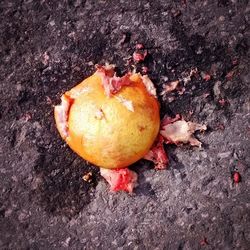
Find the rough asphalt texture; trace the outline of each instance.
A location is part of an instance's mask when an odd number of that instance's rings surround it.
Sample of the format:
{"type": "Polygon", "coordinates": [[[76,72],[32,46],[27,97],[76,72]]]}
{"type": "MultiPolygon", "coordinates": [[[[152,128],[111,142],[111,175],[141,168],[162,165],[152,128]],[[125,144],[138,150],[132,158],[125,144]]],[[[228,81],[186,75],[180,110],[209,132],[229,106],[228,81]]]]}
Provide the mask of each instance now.
{"type": "Polygon", "coordinates": [[[30,0],[16,1],[5,0],[0,2],[0,81],[1,85],[0,116],[0,249],[249,249],[250,243],[250,153],[249,54],[249,35],[250,7],[247,0],[200,0],[108,1],[94,0],[34,1],[30,0]],[[188,120],[207,124],[210,130],[197,136],[204,143],[201,150],[187,146],[165,146],[171,160],[168,169],[163,171],[155,171],[150,163],[142,160],[131,167],[139,173],[139,185],[132,196],[124,193],[109,193],[107,184],[99,177],[98,169],[82,160],[65,145],[56,131],[53,116],[53,105],[59,103],[60,95],[93,72],[94,64],[108,62],[116,64],[121,73],[126,71],[127,58],[131,55],[137,42],[144,43],[150,53],[145,63],[150,69],[150,74],[160,94],[164,83],[187,77],[184,95],[176,92],[169,96],[161,96],[162,114],[174,115],[180,113],[188,120]],[[90,171],[94,173],[94,180],[90,183],[84,182],[82,176],[90,171]],[[233,184],[232,174],[236,169],[242,177],[240,183],[233,184]],[[199,72],[188,80],[187,76],[192,68],[197,68],[199,72]],[[203,77],[207,72],[212,76],[210,80],[203,77]]]}

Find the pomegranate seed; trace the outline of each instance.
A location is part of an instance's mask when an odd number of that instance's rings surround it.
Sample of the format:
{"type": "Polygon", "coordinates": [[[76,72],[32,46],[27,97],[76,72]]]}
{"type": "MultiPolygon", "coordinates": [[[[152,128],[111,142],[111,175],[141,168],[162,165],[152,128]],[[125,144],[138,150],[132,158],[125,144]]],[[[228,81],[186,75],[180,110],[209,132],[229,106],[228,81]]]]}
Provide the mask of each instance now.
{"type": "Polygon", "coordinates": [[[241,177],[239,173],[240,172],[235,172],[234,171],[233,176],[234,183],[239,183],[241,179],[241,177]]]}
{"type": "Polygon", "coordinates": [[[147,55],[147,51],[146,50],[143,54],[136,52],[133,53],[133,58],[135,62],[139,62],[144,61],[144,60],[147,55]]]}
{"type": "Polygon", "coordinates": [[[144,66],[142,67],[142,71],[144,74],[148,73],[149,70],[148,67],[144,66]]]}
{"type": "Polygon", "coordinates": [[[139,49],[137,50],[142,49],[144,48],[144,45],[140,43],[136,44],[136,49],[139,49]]]}
{"type": "Polygon", "coordinates": [[[200,245],[203,246],[208,245],[208,242],[206,238],[205,237],[200,241],[200,245]]]}

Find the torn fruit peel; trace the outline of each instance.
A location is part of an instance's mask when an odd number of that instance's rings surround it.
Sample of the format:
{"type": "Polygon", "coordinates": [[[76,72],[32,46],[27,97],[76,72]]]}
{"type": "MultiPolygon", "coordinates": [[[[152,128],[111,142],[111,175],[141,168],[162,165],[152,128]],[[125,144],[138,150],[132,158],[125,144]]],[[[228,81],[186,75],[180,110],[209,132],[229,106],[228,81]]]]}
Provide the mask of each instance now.
{"type": "Polygon", "coordinates": [[[207,129],[206,125],[190,122],[186,122],[186,121],[182,119],[180,115],[176,115],[176,117],[172,119],[168,117],[165,117],[162,121],[161,129],[160,131],[161,137],[162,135],[164,139],[166,144],[185,144],[189,143],[192,146],[196,146],[201,147],[201,142],[197,139],[193,135],[195,131],[204,131],[207,129]]]}
{"type": "Polygon", "coordinates": [[[110,190],[113,191],[118,191],[122,190],[131,193],[133,192],[133,188],[137,185],[137,174],[133,171],[132,171],[127,168],[110,170],[111,169],[100,168],[100,172],[101,174],[106,180],[110,185],[110,190]]]}
{"type": "Polygon", "coordinates": [[[160,107],[157,97],[154,85],[148,76],[130,72],[121,77],[117,76],[114,69],[114,65],[107,64],[104,66],[97,65],[97,69],[95,73],[70,90],[63,94],[61,98],[61,104],[56,106],[54,110],[55,119],[57,128],[61,136],[71,148],[75,152],[84,159],[100,167],[101,174],[107,181],[110,185],[112,191],[116,191],[123,190],[128,192],[132,192],[137,180],[137,174],[126,167],[143,158],[154,162],[156,169],[165,169],[168,163],[168,158],[163,146],[164,143],[169,144],[189,143],[194,146],[200,146],[201,144],[193,135],[194,131],[199,130],[206,130],[205,126],[185,121],[178,116],[174,119],[170,118],[164,118],[160,125],[160,107]]]}
{"type": "Polygon", "coordinates": [[[156,140],[154,144],[147,154],[144,157],[144,159],[148,160],[153,162],[155,166],[155,169],[160,170],[165,169],[169,161],[166,153],[164,149],[164,140],[163,136],[159,135],[156,140]]]}

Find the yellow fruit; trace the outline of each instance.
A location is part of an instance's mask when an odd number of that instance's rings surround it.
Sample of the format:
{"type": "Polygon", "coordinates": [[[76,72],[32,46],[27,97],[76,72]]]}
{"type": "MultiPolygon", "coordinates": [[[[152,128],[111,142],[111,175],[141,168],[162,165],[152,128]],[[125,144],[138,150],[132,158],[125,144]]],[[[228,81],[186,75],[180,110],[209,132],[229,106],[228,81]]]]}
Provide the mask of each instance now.
{"type": "Polygon", "coordinates": [[[115,94],[108,96],[105,93],[101,76],[97,72],[64,94],[62,98],[67,110],[62,114],[63,109],[62,105],[55,107],[55,118],[57,127],[60,133],[72,150],[86,160],[102,168],[124,168],[139,160],[148,152],[159,132],[160,123],[159,108],[159,104],[156,98],[148,92],[143,82],[143,77],[139,74],[133,74],[129,76],[130,83],[128,86],[124,86],[115,94]]]}

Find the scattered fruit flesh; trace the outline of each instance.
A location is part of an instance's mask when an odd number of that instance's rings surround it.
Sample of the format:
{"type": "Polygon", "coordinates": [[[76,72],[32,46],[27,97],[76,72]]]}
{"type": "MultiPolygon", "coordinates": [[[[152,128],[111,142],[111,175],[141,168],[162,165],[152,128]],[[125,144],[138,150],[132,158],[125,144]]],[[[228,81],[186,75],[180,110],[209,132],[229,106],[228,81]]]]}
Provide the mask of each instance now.
{"type": "Polygon", "coordinates": [[[206,126],[197,123],[187,122],[178,115],[175,118],[165,117],[160,124],[159,109],[159,105],[156,92],[154,85],[147,75],[142,76],[136,73],[129,73],[121,77],[117,77],[114,70],[114,65],[98,66],[95,73],[73,88],[65,93],[61,98],[61,104],[55,107],[55,119],[58,130],[61,136],[76,153],[86,160],[100,167],[100,173],[110,185],[111,191],[126,191],[131,193],[136,185],[137,179],[137,174],[126,167],[142,158],[153,162],[156,169],[165,169],[168,164],[168,158],[164,148],[163,143],[176,145],[188,143],[193,146],[201,147],[201,142],[194,137],[193,133],[198,130],[202,131],[206,130],[206,126]]]}

